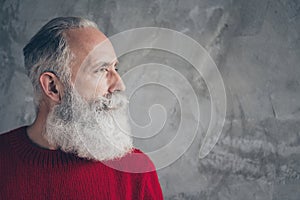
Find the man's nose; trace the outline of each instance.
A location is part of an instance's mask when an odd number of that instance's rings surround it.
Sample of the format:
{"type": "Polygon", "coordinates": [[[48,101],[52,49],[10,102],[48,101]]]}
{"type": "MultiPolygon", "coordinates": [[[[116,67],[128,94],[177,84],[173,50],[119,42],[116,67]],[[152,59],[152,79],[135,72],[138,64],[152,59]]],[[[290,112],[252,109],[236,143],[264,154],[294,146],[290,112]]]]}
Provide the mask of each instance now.
{"type": "Polygon", "coordinates": [[[112,69],[110,73],[111,73],[111,76],[109,81],[109,83],[110,81],[108,90],[111,94],[112,93],[116,91],[124,91],[126,88],[124,83],[117,71],[114,69],[112,69]]]}

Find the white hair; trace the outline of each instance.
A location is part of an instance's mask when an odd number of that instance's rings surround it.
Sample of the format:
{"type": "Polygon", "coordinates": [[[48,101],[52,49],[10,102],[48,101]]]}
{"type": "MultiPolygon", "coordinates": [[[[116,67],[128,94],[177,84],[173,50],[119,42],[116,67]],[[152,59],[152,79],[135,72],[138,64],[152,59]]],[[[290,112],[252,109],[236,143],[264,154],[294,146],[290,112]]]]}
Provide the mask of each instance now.
{"type": "Polygon", "coordinates": [[[46,125],[46,129],[42,136],[52,145],[61,149],[62,151],[72,153],[80,157],[92,160],[103,161],[121,158],[128,153],[132,152],[133,148],[133,143],[131,135],[130,125],[127,118],[128,101],[122,92],[116,92],[112,94],[110,100],[105,97],[100,97],[93,102],[87,102],[77,91],[73,86],[68,86],[60,104],[55,105],[47,117],[46,125]]]}
{"type": "Polygon", "coordinates": [[[59,17],[53,19],[46,24],[32,37],[30,41],[23,49],[25,68],[27,70],[27,74],[32,82],[34,91],[34,102],[37,108],[38,108],[42,93],[39,81],[41,74],[47,71],[55,74],[60,80],[64,85],[70,81],[71,74],[70,70],[69,65],[71,61],[72,57],[71,51],[68,45],[65,33],[66,30],[84,27],[91,27],[98,28],[96,24],[89,20],[83,18],[77,17],[59,17]]]}

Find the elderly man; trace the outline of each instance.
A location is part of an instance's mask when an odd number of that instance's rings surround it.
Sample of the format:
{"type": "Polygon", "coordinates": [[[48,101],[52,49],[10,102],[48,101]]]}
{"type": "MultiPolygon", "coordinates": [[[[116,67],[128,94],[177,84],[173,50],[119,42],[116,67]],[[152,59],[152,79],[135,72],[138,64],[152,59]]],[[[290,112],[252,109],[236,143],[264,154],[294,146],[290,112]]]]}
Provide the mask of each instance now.
{"type": "Polygon", "coordinates": [[[4,134],[0,136],[0,199],[162,199],[162,193],[155,168],[150,159],[138,149],[133,148],[126,113],[128,103],[122,92],[126,88],[117,71],[118,62],[112,45],[104,34],[99,31],[96,24],[88,20],[76,17],[60,17],[52,20],[42,27],[24,48],[25,65],[34,88],[37,111],[37,118],[31,126],[22,127],[4,134]]]}

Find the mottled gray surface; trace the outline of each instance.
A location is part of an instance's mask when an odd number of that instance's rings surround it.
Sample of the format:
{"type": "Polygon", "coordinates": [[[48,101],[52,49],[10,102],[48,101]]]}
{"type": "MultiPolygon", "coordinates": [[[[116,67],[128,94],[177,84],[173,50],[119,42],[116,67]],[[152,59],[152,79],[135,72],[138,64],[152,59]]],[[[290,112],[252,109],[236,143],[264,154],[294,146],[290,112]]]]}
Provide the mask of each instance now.
{"type": "MultiPolygon", "coordinates": [[[[213,150],[203,159],[197,158],[202,138],[201,133],[206,127],[209,114],[209,97],[203,81],[184,60],[162,52],[143,51],[136,54],[132,52],[131,57],[147,56],[167,65],[172,66],[187,78],[196,92],[204,114],[201,121],[201,128],[192,145],[181,158],[167,167],[158,171],[165,199],[241,200],[293,200],[300,199],[300,69],[300,0],[222,0],[174,1],[168,0],[146,1],[135,0],[125,1],[100,1],[96,0],[82,1],[61,1],[17,0],[5,1],[0,1],[1,40],[0,51],[1,60],[0,67],[0,111],[1,117],[0,132],[31,123],[34,118],[32,99],[32,88],[24,73],[22,48],[34,33],[51,18],[63,15],[77,15],[87,17],[94,20],[106,34],[112,35],[131,28],[147,26],[155,26],[173,29],[186,34],[202,44],[215,61],[223,77],[227,94],[227,117],[221,137],[213,150]]],[[[133,112],[132,116],[139,124],[148,123],[146,112],[155,100],[166,108],[168,118],[162,133],[170,138],[176,129],[181,113],[174,98],[168,99],[168,93],[149,87],[136,96],[136,102],[141,104],[137,113],[133,112]],[[156,99],[146,94],[153,90],[160,94],[156,99]]],[[[163,144],[156,141],[135,141],[146,152],[163,144]]],[[[128,59],[124,59],[124,67],[120,73],[125,73],[133,63],[138,65],[139,59],[130,60],[130,54],[128,59]]],[[[191,122],[194,118],[186,113],[183,117],[190,117],[191,122]]]]}

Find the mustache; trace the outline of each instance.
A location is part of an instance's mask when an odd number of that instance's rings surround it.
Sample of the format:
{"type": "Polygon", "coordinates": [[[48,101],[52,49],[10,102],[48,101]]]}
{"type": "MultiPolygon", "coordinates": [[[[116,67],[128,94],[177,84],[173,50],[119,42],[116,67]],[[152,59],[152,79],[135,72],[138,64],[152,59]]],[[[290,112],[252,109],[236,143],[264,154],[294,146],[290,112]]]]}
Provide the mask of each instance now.
{"type": "Polygon", "coordinates": [[[116,110],[122,108],[124,108],[129,102],[127,98],[123,92],[116,92],[103,96],[101,96],[97,98],[91,103],[91,107],[97,111],[97,112],[101,111],[116,110]]]}

